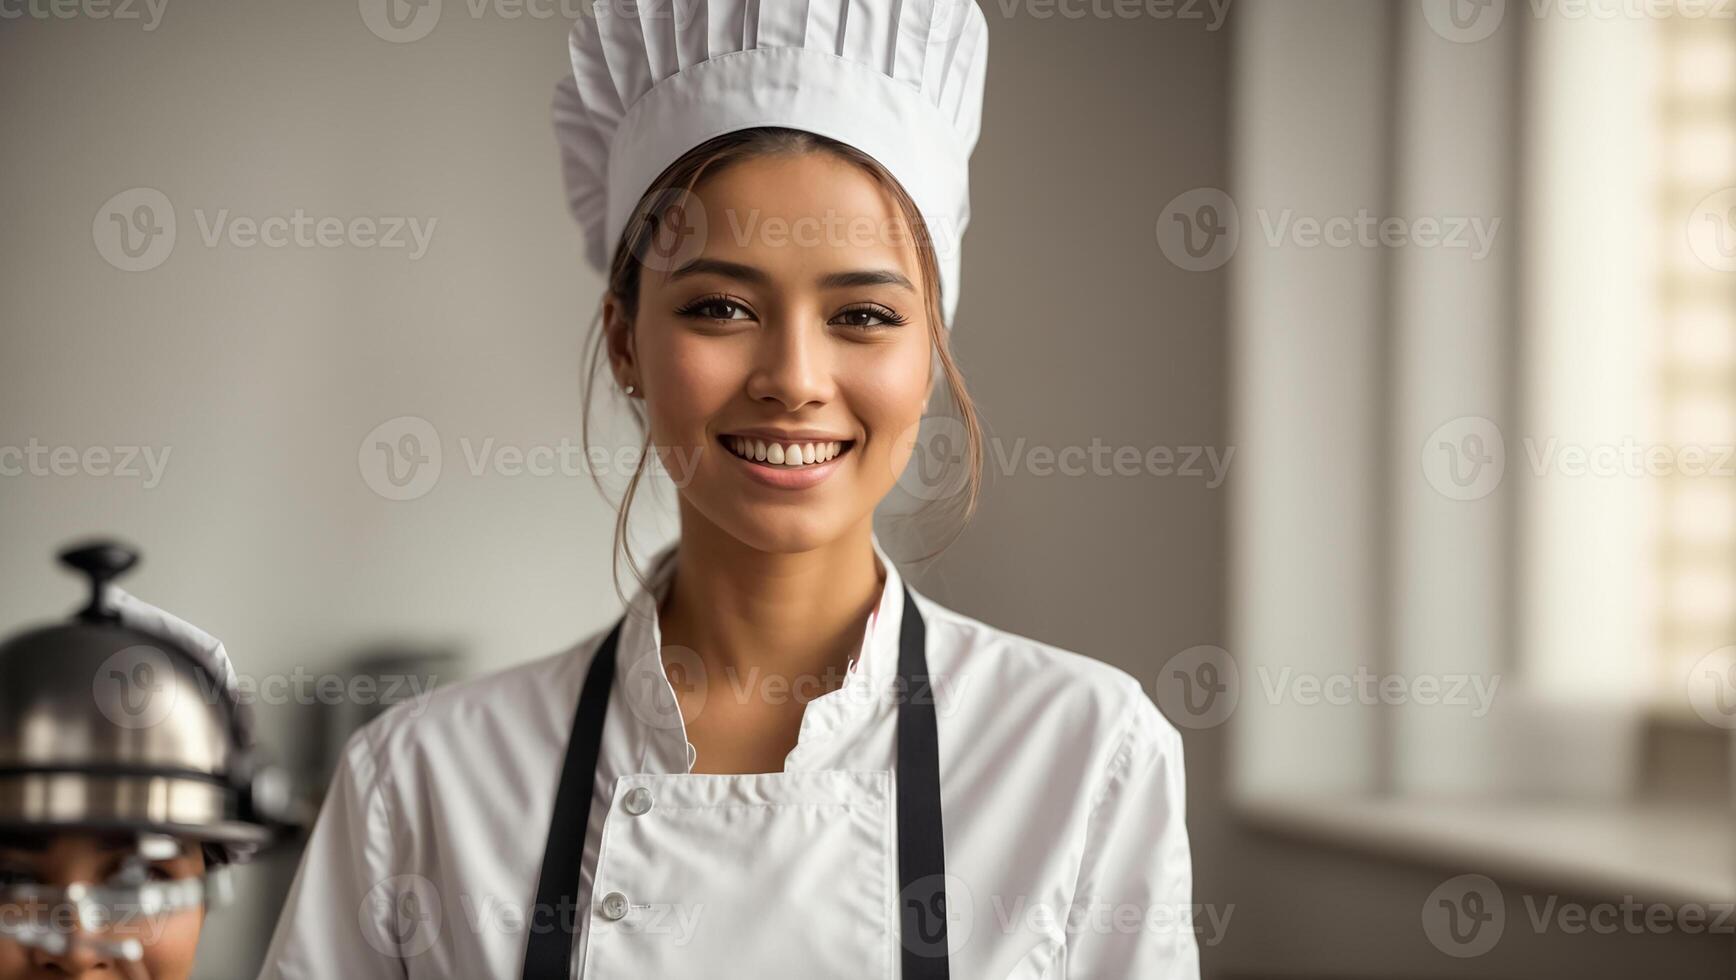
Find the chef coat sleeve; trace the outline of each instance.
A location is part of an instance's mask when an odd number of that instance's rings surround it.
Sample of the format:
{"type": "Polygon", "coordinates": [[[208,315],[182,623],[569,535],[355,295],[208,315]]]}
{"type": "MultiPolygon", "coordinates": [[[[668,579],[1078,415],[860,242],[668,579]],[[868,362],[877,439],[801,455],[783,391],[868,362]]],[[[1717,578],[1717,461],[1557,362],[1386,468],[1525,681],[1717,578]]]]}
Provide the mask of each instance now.
{"type": "Polygon", "coordinates": [[[1205,927],[1192,905],[1191,857],[1185,822],[1185,786],[1181,737],[1132,677],[1127,677],[1128,702],[1118,743],[1097,790],[1068,924],[1064,978],[1080,980],[1116,977],[1144,980],[1197,980],[1199,971],[1196,929],[1205,927]]]}
{"type": "Polygon", "coordinates": [[[396,950],[406,930],[392,926],[415,920],[406,916],[406,883],[413,880],[407,876],[395,878],[389,864],[393,821],[382,786],[388,776],[375,743],[390,712],[351,735],[336,769],[275,930],[259,980],[402,980],[408,973],[396,950]]]}

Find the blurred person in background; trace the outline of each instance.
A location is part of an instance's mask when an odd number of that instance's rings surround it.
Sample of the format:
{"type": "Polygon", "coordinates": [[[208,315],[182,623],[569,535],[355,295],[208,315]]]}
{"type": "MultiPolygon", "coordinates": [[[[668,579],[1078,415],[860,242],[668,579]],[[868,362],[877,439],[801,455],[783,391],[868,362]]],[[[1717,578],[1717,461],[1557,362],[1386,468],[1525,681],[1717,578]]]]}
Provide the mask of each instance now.
{"type": "Polygon", "coordinates": [[[228,868],[283,840],[295,824],[293,801],[282,774],[255,750],[251,715],[224,646],[207,632],[111,584],[137,562],[137,555],[119,544],[101,542],[65,551],[61,561],[91,578],[91,598],[73,620],[23,632],[0,643],[0,979],[188,980],[207,910],[229,899],[228,868]]]}

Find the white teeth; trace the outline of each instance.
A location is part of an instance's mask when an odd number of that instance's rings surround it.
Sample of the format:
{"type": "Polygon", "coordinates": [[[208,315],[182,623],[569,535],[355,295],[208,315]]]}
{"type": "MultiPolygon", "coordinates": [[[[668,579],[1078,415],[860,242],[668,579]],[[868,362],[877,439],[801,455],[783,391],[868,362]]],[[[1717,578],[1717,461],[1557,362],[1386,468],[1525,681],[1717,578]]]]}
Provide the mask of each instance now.
{"type": "Polygon", "coordinates": [[[730,436],[725,439],[726,445],[738,456],[769,464],[795,467],[823,462],[835,457],[841,452],[843,444],[839,441],[799,444],[782,444],[744,437],[730,436]]]}

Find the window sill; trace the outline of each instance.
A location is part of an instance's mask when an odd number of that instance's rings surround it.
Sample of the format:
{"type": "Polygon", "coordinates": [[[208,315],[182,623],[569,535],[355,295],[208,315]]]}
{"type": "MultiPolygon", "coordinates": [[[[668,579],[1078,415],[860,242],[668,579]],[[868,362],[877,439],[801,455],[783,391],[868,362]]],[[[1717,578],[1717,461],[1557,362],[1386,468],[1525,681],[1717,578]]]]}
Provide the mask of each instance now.
{"type": "Polygon", "coordinates": [[[1280,836],[1307,839],[1391,859],[1456,869],[1563,891],[1618,900],[1631,896],[1641,901],[1708,904],[1736,902],[1736,822],[1727,808],[1693,804],[1630,806],[1548,803],[1284,797],[1237,801],[1238,814],[1257,829],[1280,836]]]}

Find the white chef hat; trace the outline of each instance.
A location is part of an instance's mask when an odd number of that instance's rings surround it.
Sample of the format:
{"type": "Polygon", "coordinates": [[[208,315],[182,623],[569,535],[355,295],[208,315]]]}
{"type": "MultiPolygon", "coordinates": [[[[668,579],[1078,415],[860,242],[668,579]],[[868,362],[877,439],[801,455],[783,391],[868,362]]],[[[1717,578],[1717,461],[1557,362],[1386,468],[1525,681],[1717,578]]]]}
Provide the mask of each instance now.
{"type": "Polygon", "coordinates": [[[842,142],[870,155],[896,178],[918,207],[937,255],[944,319],[950,327],[957,306],[960,269],[960,242],[969,218],[967,163],[978,138],[987,52],[987,20],[972,0],[598,0],[570,33],[573,73],[557,86],[553,112],[571,212],[585,231],[587,263],[602,273],[634,209],[652,182],[685,152],[716,136],[750,127],[773,126],[804,130],[842,142]]]}

